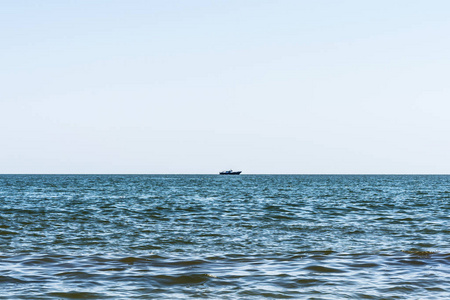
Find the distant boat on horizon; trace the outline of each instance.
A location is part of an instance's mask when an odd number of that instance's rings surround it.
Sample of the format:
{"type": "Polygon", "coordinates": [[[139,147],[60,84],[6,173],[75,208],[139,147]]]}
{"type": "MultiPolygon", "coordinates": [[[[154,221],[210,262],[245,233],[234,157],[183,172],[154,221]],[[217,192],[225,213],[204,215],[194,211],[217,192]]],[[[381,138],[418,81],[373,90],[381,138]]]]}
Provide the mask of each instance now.
{"type": "Polygon", "coordinates": [[[237,171],[229,170],[227,171],[223,171],[218,174],[220,175],[240,175],[242,171],[237,171]]]}

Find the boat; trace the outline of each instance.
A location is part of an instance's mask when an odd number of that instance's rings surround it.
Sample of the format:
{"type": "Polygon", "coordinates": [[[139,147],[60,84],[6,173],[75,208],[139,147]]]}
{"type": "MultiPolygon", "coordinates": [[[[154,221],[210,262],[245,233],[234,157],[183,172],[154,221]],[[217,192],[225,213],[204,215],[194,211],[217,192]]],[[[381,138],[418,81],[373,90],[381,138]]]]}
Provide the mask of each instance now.
{"type": "Polygon", "coordinates": [[[229,170],[227,171],[223,171],[218,174],[222,175],[240,175],[242,171],[237,171],[229,170]]]}

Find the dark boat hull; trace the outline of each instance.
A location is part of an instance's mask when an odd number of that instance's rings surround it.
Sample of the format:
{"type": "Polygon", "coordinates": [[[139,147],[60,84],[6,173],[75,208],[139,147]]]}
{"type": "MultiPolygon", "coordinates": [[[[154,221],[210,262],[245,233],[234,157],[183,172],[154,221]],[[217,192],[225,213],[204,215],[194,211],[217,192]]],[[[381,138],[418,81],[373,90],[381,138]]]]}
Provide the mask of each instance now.
{"type": "Polygon", "coordinates": [[[218,174],[223,175],[240,175],[241,173],[241,171],[236,171],[238,172],[221,172],[218,174]]]}

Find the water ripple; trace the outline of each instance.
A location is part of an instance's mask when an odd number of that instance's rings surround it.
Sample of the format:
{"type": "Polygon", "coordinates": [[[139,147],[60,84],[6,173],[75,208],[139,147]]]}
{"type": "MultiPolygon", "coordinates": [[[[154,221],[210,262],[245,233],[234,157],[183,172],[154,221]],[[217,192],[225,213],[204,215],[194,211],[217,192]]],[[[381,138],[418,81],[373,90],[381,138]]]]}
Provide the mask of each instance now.
{"type": "Polygon", "coordinates": [[[0,177],[0,299],[66,299],[195,298],[224,299],[250,298],[371,299],[444,299],[450,297],[450,246],[448,242],[450,219],[450,176],[245,176],[226,178],[218,176],[110,175],[5,175],[0,177]]]}

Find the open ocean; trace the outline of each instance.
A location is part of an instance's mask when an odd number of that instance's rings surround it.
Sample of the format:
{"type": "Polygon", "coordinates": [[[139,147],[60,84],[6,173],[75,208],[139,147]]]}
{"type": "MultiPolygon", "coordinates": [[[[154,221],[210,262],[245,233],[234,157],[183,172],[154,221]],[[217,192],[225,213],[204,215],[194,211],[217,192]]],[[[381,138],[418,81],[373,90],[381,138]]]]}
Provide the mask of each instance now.
{"type": "Polygon", "coordinates": [[[185,298],[232,299],[450,299],[450,176],[422,175],[252,175],[229,176],[208,175],[0,175],[0,299],[181,299],[185,298]]]}

